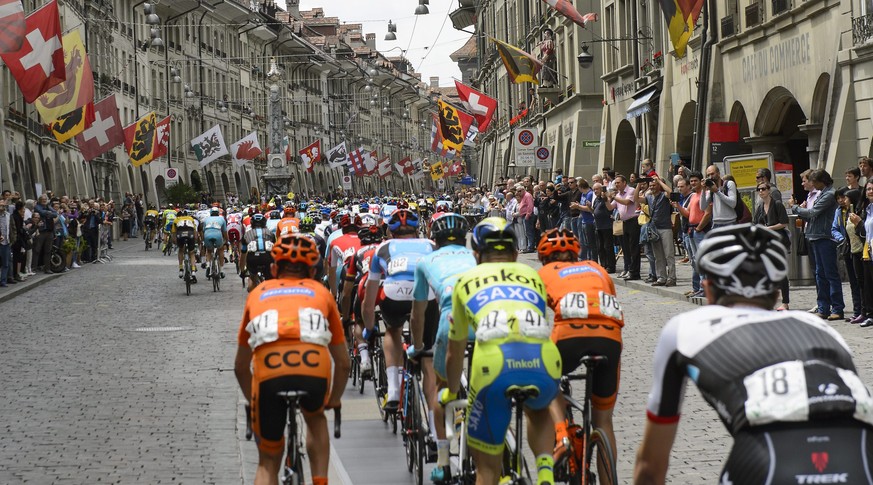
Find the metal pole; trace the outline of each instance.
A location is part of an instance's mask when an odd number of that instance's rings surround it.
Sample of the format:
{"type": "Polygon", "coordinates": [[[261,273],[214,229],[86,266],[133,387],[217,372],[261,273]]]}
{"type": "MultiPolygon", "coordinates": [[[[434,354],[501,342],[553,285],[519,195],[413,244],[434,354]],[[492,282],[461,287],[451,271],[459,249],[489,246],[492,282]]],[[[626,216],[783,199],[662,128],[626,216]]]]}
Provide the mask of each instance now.
{"type": "Polygon", "coordinates": [[[139,109],[139,93],[138,70],[137,55],[139,50],[138,41],[138,26],[135,20],[136,18],[135,12],[137,7],[149,0],[142,0],[133,5],[131,9],[133,14],[133,48],[134,54],[133,58],[134,78],[135,113],[135,119],[139,120],[140,116],[139,109]]]}
{"type": "Polygon", "coordinates": [[[703,43],[700,65],[698,75],[698,90],[692,156],[692,170],[703,170],[704,156],[704,140],[705,136],[708,89],[712,47],[717,39],[715,21],[715,16],[711,14],[712,0],[706,0],[702,7],[703,27],[701,35],[703,43]]]}

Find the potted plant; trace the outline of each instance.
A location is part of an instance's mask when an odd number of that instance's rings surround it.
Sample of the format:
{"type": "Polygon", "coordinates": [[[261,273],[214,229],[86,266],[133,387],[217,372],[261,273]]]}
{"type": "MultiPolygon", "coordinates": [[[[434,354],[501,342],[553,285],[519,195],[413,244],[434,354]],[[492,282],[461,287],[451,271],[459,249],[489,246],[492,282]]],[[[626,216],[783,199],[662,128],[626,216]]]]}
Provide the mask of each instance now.
{"type": "Polygon", "coordinates": [[[663,58],[662,51],[657,51],[653,56],[652,60],[654,67],[659,69],[664,66],[663,65],[663,58]]]}
{"type": "Polygon", "coordinates": [[[651,60],[647,59],[646,59],[641,66],[640,69],[642,75],[646,75],[650,72],[655,69],[653,65],[651,60]]]}

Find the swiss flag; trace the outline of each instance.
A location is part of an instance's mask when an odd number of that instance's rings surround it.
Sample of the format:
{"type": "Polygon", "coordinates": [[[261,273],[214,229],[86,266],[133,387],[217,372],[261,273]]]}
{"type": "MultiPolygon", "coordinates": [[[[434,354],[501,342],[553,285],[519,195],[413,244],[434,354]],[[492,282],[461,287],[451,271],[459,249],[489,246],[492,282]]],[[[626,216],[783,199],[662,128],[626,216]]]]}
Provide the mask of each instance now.
{"type": "Polygon", "coordinates": [[[26,31],[26,24],[23,6],[21,0],[0,0],[0,53],[11,53],[20,50],[23,44],[26,31]]]}
{"type": "Polygon", "coordinates": [[[26,34],[20,50],[0,55],[20,88],[26,102],[31,103],[48,90],[66,79],[66,73],[57,0],[53,0],[26,17],[26,34]]]}
{"type": "Polygon", "coordinates": [[[497,100],[486,95],[458,81],[455,81],[456,86],[459,97],[466,107],[474,116],[478,123],[478,132],[485,132],[489,125],[497,108],[497,100]]]}
{"type": "Polygon", "coordinates": [[[170,141],[170,135],[171,121],[170,116],[168,116],[156,124],[156,143],[154,157],[157,158],[167,155],[170,141]]]}
{"type": "Polygon", "coordinates": [[[123,129],[118,112],[115,95],[110,95],[94,105],[94,121],[81,133],[75,136],[76,143],[80,149],[85,160],[90,161],[107,152],[125,141],[123,129]]]}

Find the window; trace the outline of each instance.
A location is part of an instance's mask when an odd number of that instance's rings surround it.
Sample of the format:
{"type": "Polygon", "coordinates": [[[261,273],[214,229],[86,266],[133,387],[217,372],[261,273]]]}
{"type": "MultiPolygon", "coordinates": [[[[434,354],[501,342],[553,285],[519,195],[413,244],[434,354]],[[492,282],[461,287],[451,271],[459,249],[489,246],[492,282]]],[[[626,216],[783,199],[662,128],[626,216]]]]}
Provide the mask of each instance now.
{"type": "Polygon", "coordinates": [[[862,16],[873,14],[873,0],[860,0],[860,12],[862,16]]]}

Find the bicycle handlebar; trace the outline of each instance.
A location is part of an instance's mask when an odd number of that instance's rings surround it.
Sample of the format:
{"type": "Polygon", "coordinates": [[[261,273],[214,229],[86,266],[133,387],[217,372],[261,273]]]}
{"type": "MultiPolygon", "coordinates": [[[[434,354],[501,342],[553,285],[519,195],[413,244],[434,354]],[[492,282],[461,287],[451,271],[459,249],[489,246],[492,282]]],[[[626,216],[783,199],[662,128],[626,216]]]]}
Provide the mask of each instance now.
{"type": "Polygon", "coordinates": [[[455,412],[459,409],[465,409],[468,405],[468,399],[457,399],[446,404],[444,408],[445,431],[447,440],[453,440],[455,433],[455,412]]]}

